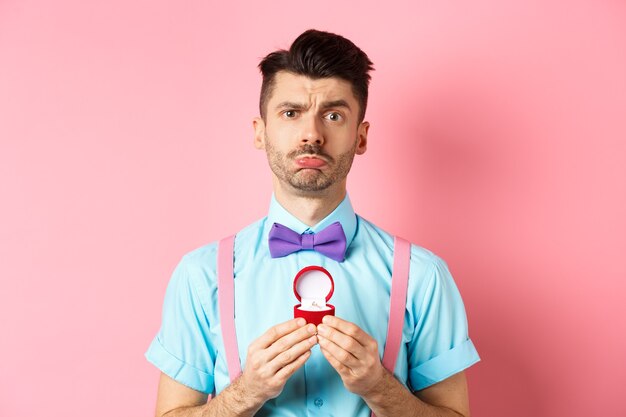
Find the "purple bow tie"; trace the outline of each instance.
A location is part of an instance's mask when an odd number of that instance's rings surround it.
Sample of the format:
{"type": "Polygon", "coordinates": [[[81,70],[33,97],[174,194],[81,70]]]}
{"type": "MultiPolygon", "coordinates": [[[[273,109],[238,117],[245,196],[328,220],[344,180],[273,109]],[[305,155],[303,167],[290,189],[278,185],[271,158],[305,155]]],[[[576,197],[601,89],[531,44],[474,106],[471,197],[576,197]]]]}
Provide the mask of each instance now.
{"type": "Polygon", "coordinates": [[[346,243],[346,237],[340,222],[335,222],[317,233],[307,233],[299,234],[285,226],[278,223],[274,223],[269,233],[269,248],[272,258],[283,257],[295,252],[302,250],[314,250],[341,263],[345,259],[346,243]]]}

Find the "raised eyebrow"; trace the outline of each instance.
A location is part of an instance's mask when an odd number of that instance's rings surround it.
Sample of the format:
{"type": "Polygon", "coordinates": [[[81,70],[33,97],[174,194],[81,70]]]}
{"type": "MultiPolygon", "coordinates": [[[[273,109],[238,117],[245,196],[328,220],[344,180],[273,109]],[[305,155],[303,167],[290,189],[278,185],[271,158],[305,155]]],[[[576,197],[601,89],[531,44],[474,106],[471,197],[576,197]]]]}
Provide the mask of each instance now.
{"type": "Polygon", "coordinates": [[[307,106],[301,103],[291,102],[286,101],[278,104],[276,107],[277,110],[282,109],[286,109],[303,110],[307,108],[307,106]]]}
{"type": "Polygon", "coordinates": [[[329,109],[330,108],[337,108],[341,107],[346,108],[350,111],[352,110],[348,102],[342,99],[338,100],[323,102],[321,108],[325,110],[329,109]]]}

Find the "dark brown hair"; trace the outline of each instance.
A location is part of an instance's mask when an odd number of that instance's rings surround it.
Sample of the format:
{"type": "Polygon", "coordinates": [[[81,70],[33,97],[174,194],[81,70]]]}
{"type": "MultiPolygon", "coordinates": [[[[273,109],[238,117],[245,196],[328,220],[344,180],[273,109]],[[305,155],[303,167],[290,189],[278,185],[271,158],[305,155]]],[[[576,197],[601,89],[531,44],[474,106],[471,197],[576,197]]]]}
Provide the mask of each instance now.
{"type": "Polygon", "coordinates": [[[360,106],[359,123],[364,119],[367,103],[369,82],[371,78],[368,71],[373,70],[373,64],[365,53],[349,40],[337,34],[310,29],[304,32],[293,42],[289,50],[280,50],[270,53],[260,62],[259,67],[263,77],[260,98],[260,114],[265,120],[266,112],[266,105],[272,93],[276,72],[285,71],[300,75],[304,75],[313,79],[337,77],[349,82],[360,106]]]}

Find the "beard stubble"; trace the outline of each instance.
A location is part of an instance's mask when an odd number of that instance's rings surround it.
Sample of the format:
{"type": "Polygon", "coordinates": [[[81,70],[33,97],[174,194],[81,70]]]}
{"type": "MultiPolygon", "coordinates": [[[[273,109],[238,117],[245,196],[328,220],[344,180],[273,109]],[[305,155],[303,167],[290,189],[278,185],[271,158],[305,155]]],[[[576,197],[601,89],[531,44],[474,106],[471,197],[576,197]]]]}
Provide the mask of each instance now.
{"type": "Polygon", "coordinates": [[[305,144],[299,148],[286,154],[282,153],[273,147],[271,140],[266,135],[265,140],[268,162],[273,173],[283,182],[287,183],[292,187],[300,191],[307,192],[316,192],[325,190],[331,186],[345,179],[351,168],[355,153],[357,142],[356,138],[352,148],[346,152],[341,154],[334,158],[322,151],[322,147],[317,144],[305,144]],[[318,156],[327,162],[327,166],[324,172],[318,169],[302,168],[293,168],[293,162],[297,157],[303,155],[307,155],[318,156]]]}

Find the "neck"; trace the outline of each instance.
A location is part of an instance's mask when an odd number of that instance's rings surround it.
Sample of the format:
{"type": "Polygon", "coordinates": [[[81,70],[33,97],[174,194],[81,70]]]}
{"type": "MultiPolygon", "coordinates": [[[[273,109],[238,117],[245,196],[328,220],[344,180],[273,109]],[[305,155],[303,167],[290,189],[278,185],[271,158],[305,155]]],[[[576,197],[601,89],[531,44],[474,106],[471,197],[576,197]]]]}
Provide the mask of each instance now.
{"type": "Polygon", "coordinates": [[[318,192],[304,192],[296,190],[285,190],[281,184],[274,182],[274,191],[276,199],[285,209],[303,223],[309,226],[314,226],[331,213],[343,200],[346,194],[346,186],[345,181],[331,186],[329,189],[318,192]]]}

